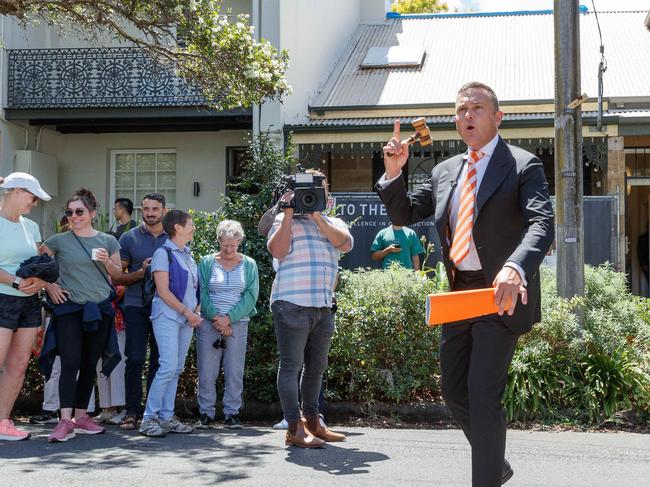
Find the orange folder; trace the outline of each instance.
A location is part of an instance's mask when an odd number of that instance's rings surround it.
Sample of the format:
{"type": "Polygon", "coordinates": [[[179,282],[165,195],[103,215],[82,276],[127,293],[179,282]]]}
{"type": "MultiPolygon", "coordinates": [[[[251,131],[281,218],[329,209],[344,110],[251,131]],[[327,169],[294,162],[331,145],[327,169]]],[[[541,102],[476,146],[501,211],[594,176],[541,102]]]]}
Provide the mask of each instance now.
{"type": "Polygon", "coordinates": [[[481,289],[451,292],[434,294],[430,294],[426,301],[426,321],[429,326],[433,326],[495,313],[498,313],[498,308],[494,303],[494,288],[481,289]]]}

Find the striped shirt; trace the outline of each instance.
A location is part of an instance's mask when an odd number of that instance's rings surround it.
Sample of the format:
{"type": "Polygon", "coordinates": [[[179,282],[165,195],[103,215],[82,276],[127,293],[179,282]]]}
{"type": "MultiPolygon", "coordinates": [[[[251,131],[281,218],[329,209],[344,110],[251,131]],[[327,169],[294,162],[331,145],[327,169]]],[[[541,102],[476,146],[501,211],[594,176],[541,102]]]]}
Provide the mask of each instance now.
{"type": "MultiPolygon", "coordinates": [[[[280,299],[303,307],[331,307],[335,280],[338,269],[339,251],[329,242],[327,238],[318,228],[315,222],[306,217],[293,217],[291,232],[291,242],[288,254],[283,258],[278,260],[275,279],[272,286],[270,303],[280,299]]],[[[345,223],[338,218],[323,216],[330,224],[338,228],[345,229],[352,243],[353,239],[345,223]]],[[[277,215],[269,234],[269,238],[277,231],[284,217],[283,212],[277,215]]]]}
{"type": "Polygon", "coordinates": [[[245,289],[245,278],[243,261],[230,271],[226,271],[215,258],[212,268],[212,271],[209,283],[209,294],[211,303],[217,310],[220,315],[225,315],[240,301],[241,296],[245,289]]]}

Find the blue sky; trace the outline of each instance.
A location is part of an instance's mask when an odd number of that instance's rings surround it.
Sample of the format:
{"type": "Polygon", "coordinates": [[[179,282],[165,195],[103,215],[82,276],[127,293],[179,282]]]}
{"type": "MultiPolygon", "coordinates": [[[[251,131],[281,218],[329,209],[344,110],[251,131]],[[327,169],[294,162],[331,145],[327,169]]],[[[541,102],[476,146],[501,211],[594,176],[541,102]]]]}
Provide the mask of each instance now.
{"type": "MultiPolygon", "coordinates": [[[[456,7],[460,11],[468,11],[466,10],[493,12],[527,10],[549,10],[553,8],[553,0],[444,0],[453,12],[456,7]]],[[[615,10],[641,10],[646,11],[650,10],[650,0],[595,0],[595,6],[598,11],[615,10]]],[[[592,0],[580,0],[579,3],[586,6],[593,11],[592,0]]]]}

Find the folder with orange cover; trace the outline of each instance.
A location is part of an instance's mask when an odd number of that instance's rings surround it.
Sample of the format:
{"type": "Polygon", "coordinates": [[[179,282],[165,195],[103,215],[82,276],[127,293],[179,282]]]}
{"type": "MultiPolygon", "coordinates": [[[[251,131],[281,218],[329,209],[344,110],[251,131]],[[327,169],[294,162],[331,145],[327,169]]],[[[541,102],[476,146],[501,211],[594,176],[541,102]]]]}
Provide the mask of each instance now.
{"type": "Polygon", "coordinates": [[[433,294],[429,295],[426,301],[426,319],[429,326],[439,325],[452,322],[476,317],[496,313],[498,312],[498,308],[494,303],[494,288],[486,288],[484,289],[479,289],[433,294]]]}

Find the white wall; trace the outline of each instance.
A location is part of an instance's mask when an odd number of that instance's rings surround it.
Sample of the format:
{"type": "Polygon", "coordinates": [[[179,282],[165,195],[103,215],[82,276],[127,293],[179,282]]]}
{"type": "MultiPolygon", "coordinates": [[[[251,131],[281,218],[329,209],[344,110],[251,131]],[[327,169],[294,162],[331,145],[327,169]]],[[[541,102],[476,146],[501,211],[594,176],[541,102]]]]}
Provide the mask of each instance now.
{"type": "MultiPolygon", "coordinates": [[[[5,48],[11,49],[72,48],[103,47],[126,47],[132,44],[108,34],[99,36],[96,41],[91,42],[81,33],[69,28],[62,30],[57,27],[52,27],[45,23],[28,23],[24,29],[13,16],[0,16],[4,35],[5,48]]],[[[252,14],[251,0],[223,0],[221,13],[226,14],[227,9],[231,9],[234,17],[241,13],[252,14]]],[[[137,30],[131,25],[124,25],[125,30],[137,36],[137,30]]]]}
{"type": "Polygon", "coordinates": [[[290,58],[287,78],[293,90],[292,95],[284,98],[282,102],[264,102],[260,117],[254,109],[254,130],[281,130],[284,125],[303,122],[307,119],[309,104],[323,87],[333,69],[346,49],[360,22],[382,22],[385,18],[385,0],[330,0],[326,2],[319,0],[265,0],[261,5],[257,4],[260,0],[253,0],[253,9],[256,25],[260,25],[261,17],[261,35],[275,46],[288,51],[290,58]]]}
{"type": "Polygon", "coordinates": [[[308,104],[323,86],[357,28],[361,18],[361,3],[365,0],[330,0],[326,2],[319,0],[282,0],[281,5],[281,23],[280,46],[289,51],[290,63],[287,78],[293,89],[293,94],[283,103],[284,123],[295,123],[306,119],[308,104]]]}
{"type": "MultiPolygon", "coordinates": [[[[77,31],[71,28],[60,29],[59,27],[53,27],[43,22],[39,23],[30,23],[23,27],[11,16],[2,16],[3,32],[3,37],[6,49],[38,49],[61,48],[113,47],[127,47],[131,44],[107,34],[99,37],[91,43],[88,39],[77,31]]],[[[135,29],[128,28],[125,30],[135,33],[135,29]]]]}
{"type": "Polygon", "coordinates": [[[386,12],[390,11],[393,0],[361,0],[361,22],[383,22],[386,17],[386,12]]]}
{"type": "Polygon", "coordinates": [[[232,12],[232,18],[235,19],[237,15],[242,14],[247,14],[251,17],[250,21],[252,22],[252,3],[259,0],[222,0],[221,4],[222,4],[220,12],[222,15],[226,14],[229,8],[232,12]]]}
{"type": "Polygon", "coordinates": [[[176,149],[177,157],[177,198],[176,207],[180,209],[214,210],[221,205],[220,195],[225,191],[226,163],[226,147],[245,145],[246,131],[167,133],[78,134],[61,134],[51,131],[45,131],[42,136],[41,151],[56,156],[59,164],[59,196],[45,205],[45,213],[42,218],[48,234],[52,231],[52,224],[62,213],[63,206],[68,197],[79,187],[87,187],[93,191],[100,202],[103,211],[111,210],[112,206],[110,190],[110,155],[112,150],[127,149],[176,149]],[[193,196],[193,181],[200,182],[201,190],[199,198],[193,196]]]}

